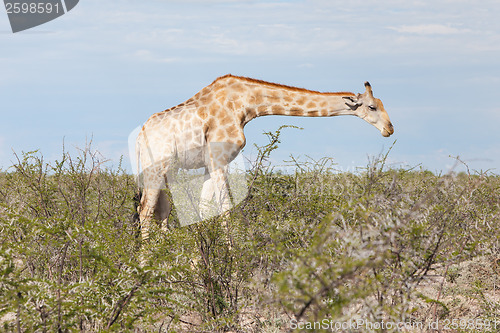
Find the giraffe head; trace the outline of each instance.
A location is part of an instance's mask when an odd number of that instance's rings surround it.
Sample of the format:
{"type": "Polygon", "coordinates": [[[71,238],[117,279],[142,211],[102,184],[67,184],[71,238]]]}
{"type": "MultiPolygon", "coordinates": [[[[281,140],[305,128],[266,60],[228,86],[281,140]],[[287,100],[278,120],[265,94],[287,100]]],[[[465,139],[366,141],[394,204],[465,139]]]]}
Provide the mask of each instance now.
{"type": "Polygon", "coordinates": [[[354,113],[357,116],[363,119],[377,128],[385,138],[394,133],[394,128],[385,109],[381,100],[373,96],[372,88],[369,82],[365,82],[366,91],[362,94],[358,94],[355,96],[343,97],[346,104],[354,113]]]}

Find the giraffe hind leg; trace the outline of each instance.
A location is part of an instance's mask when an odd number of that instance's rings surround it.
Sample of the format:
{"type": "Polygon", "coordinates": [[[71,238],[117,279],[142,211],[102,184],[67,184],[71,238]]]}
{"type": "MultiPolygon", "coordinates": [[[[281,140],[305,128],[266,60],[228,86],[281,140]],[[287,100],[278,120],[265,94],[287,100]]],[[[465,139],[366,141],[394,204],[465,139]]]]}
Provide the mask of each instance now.
{"type": "Polygon", "coordinates": [[[172,205],[169,197],[165,190],[161,190],[158,197],[157,204],[155,210],[155,217],[160,224],[162,231],[167,232],[169,225],[169,219],[172,209],[172,205]]]}
{"type": "Polygon", "coordinates": [[[139,216],[141,227],[142,242],[149,240],[149,234],[150,224],[155,214],[156,207],[160,196],[161,189],[149,188],[144,188],[143,193],[141,200],[139,216]]]}

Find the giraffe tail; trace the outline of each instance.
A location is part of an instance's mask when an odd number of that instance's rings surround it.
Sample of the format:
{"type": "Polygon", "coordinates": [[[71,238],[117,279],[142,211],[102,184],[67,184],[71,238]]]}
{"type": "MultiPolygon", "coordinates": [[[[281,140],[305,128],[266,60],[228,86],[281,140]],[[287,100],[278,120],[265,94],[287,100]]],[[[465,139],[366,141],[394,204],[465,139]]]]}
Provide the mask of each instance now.
{"type": "Polygon", "coordinates": [[[140,193],[141,191],[141,179],[140,174],[141,176],[140,163],[140,147],[141,149],[140,140],[141,135],[140,133],[136,140],[135,148],[136,158],[136,172],[134,176],[136,184],[137,184],[137,192],[140,193]]]}
{"type": "Polygon", "coordinates": [[[134,213],[131,217],[131,221],[136,228],[136,233],[135,235],[137,239],[140,235],[140,231],[141,225],[140,221],[141,201],[142,196],[141,181],[140,158],[140,150],[141,146],[140,141],[141,134],[140,133],[136,139],[135,146],[136,169],[135,170],[134,179],[136,183],[137,188],[133,198],[134,209],[134,213]]]}

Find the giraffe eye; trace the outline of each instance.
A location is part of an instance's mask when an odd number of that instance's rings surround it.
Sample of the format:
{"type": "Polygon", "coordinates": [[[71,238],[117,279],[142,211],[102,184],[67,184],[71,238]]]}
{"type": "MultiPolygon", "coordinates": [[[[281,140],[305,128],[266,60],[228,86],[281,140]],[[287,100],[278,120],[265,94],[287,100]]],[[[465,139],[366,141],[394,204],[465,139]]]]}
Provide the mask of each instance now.
{"type": "Polygon", "coordinates": [[[375,106],[369,105],[368,108],[372,111],[376,111],[377,110],[375,106]]]}

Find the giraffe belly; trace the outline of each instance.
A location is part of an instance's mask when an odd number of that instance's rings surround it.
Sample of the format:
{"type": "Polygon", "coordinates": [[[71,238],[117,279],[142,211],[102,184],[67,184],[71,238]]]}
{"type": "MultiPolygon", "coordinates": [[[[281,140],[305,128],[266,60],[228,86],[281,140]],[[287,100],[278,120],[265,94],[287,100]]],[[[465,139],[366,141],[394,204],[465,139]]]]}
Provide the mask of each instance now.
{"type": "Polygon", "coordinates": [[[224,167],[233,161],[240,151],[240,146],[229,142],[211,142],[194,147],[189,147],[189,149],[183,145],[178,146],[176,152],[176,159],[178,168],[191,169],[196,169],[204,167],[224,167]]]}
{"type": "Polygon", "coordinates": [[[205,160],[204,155],[206,150],[204,146],[192,147],[189,148],[180,146],[176,152],[176,158],[175,158],[179,168],[188,169],[196,169],[200,168],[205,167],[205,160]]]}

